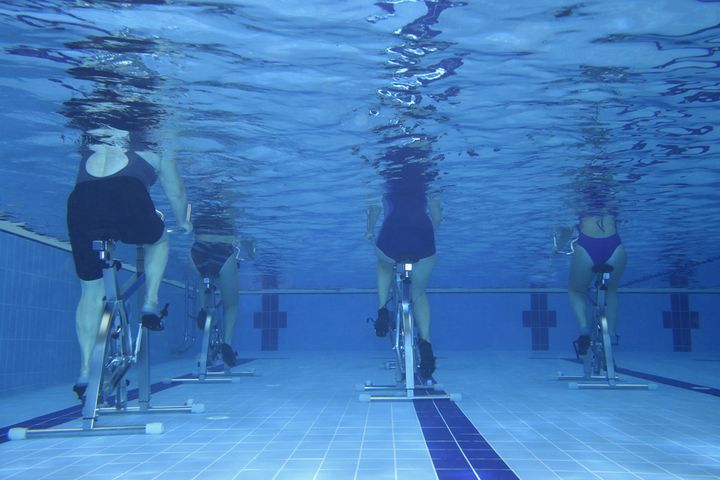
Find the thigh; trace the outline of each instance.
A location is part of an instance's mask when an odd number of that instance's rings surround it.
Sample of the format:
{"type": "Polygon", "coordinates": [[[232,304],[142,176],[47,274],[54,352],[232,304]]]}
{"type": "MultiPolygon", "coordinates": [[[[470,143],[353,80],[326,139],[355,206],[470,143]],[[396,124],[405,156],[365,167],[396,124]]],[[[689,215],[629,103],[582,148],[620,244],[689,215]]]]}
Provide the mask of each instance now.
{"type": "Polygon", "coordinates": [[[423,258],[413,265],[412,278],[412,290],[414,295],[417,293],[424,293],[429,283],[432,272],[434,268],[436,256],[432,254],[431,256],[423,258]]]}
{"type": "Polygon", "coordinates": [[[238,272],[237,261],[235,257],[231,255],[226,261],[220,270],[218,278],[222,300],[225,305],[228,306],[236,304],[238,299],[238,272]]]}
{"type": "Polygon", "coordinates": [[[396,261],[389,256],[378,246],[375,246],[375,251],[378,261],[383,263],[384,264],[394,265],[396,261]]]}
{"type": "Polygon", "coordinates": [[[613,267],[613,271],[608,282],[608,288],[613,289],[617,289],[617,288],[625,269],[627,261],[627,256],[625,248],[621,243],[615,250],[607,263],[613,267]]]}
{"type": "Polygon", "coordinates": [[[590,283],[595,274],[592,272],[593,262],[590,256],[582,246],[576,245],[575,247],[575,251],[572,256],[569,272],[568,289],[576,291],[585,291],[590,283]]]}
{"type": "Polygon", "coordinates": [[[67,220],[68,230],[76,272],[80,279],[86,281],[96,280],[102,277],[103,264],[100,260],[97,252],[93,250],[92,242],[96,240],[117,238],[117,232],[107,211],[107,199],[102,197],[97,190],[100,185],[94,185],[92,181],[77,185],[69,197],[67,204],[67,220]]]}
{"type": "Polygon", "coordinates": [[[125,243],[141,245],[152,245],[162,238],[165,228],[164,223],[154,205],[147,190],[139,180],[127,178],[129,180],[117,183],[122,186],[122,192],[114,192],[119,200],[116,206],[118,208],[121,233],[120,240],[125,243]]]}

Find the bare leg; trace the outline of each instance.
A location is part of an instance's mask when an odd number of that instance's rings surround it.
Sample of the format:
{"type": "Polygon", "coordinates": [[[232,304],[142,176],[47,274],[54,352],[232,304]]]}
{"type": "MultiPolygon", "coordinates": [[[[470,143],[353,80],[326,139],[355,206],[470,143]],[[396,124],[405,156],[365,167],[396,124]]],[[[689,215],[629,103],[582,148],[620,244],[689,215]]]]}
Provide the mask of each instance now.
{"type": "Polygon", "coordinates": [[[168,260],[169,242],[168,237],[165,231],[162,237],[155,243],[151,245],[145,245],[145,264],[146,286],[146,294],[143,306],[144,311],[147,307],[153,310],[157,309],[159,290],[168,260]]]}
{"type": "Polygon", "coordinates": [[[606,311],[609,332],[614,343],[616,338],[616,330],[618,315],[618,297],[617,292],[618,286],[627,263],[627,255],[624,246],[620,245],[616,249],[607,263],[613,267],[613,271],[607,285],[608,288],[606,298],[606,302],[607,306],[606,311]]]}
{"type": "Polygon", "coordinates": [[[224,343],[231,345],[234,337],[234,331],[237,317],[238,307],[238,272],[237,263],[235,257],[231,255],[220,270],[219,280],[219,284],[223,306],[223,310],[225,326],[224,333],[224,343]]]}
{"type": "Polygon", "coordinates": [[[411,291],[413,306],[413,312],[419,335],[421,339],[430,342],[430,331],[431,315],[429,302],[427,298],[426,291],[435,262],[435,255],[421,259],[421,260],[413,265],[411,291]]]}
{"type": "Polygon", "coordinates": [[[76,330],[81,352],[81,363],[80,376],[78,380],[81,383],[85,382],[89,376],[90,360],[96,339],[103,309],[104,285],[102,277],[101,279],[87,281],[81,280],[81,296],[76,311],[76,330]]]}
{"type": "Polygon", "coordinates": [[[390,286],[392,282],[394,265],[394,261],[378,248],[376,246],[377,264],[376,270],[378,293],[378,308],[381,308],[385,306],[389,298],[390,286]]]}
{"type": "Polygon", "coordinates": [[[593,263],[591,258],[583,247],[576,245],[574,255],[573,253],[569,272],[568,293],[571,308],[578,322],[580,333],[585,335],[589,334],[589,328],[587,318],[587,307],[586,303],[587,289],[594,275],[592,271],[593,263]]]}

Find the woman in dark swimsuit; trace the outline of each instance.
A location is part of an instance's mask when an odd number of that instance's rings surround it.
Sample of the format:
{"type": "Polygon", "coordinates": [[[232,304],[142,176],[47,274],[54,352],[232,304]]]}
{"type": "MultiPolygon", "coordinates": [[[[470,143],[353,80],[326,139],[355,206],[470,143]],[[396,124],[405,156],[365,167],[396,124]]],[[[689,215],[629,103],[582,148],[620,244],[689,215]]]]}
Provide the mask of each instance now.
{"type": "Polygon", "coordinates": [[[73,389],[82,400],[87,385],[91,356],[102,314],[104,293],[103,264],[92,247],[93,239],[111,238],[129,244],[144,245],[146,288],[142,309],[142,325],[152,330],[162,330],[162,316],[158,300],[159,290],[168,259],[169,242],[164,223],[156,210],[148,190],[158,178],[174,213],[179,227],[187,233],[193,230],[188,218],[189,208],[183,183],[172,155],[159,155],[143,147],[147,145],[131,141],[136,134],[106,125],[86,132],[91,141],[80,149],[81,160],[75,187],[67,201],[67,223],[76,271],[81,283],[81,296],[76,312],[76,329],[81,352],[81,370],[73,389]]]}
{"type": "MultiPolygon", "coordinates": [[[[194,266],[202,278],[207,277],[213,279],[219,288],[223,307],[224,329],[224,336],[221,348],[221,355],[225,364],[231,367],[237,366],[237,354],[232,348],[239,305],[238,298],[238,264],[235,245],[237,241],[235,225],[235,217],[226,206],[202,209],[193,222],[195,237],[195,241],[191,249],[191,256],[194,266]]],[[[205,322],[205,295],[200,295],[202,311],[198,315],[198,322],[205,322]]],[[[201,278],[201,291],[205,288],[201,278]]],[[[204,329],[204,323],[197,324],[204,329]]]]}
{"type": "MultiPolygon", "coordinates": [[[[430,306],[427,298],[426,291],[435,262],[435,242],[434,231],[443,219],[439,196],[428,194],[428,184],[433,175],[426,166],[420,163],[407,162],[401,166],[394,175],[388,175],[383,200],[384,219],[375,243],[375,249],[377,260],[377,275],[379,310],[375,325],[377,336],[385,336],[389,329],[389,315],[386,305],[388,301],[395,263],[413,261],[413,268],[411,290],[414,317],[418,327],[420,359],[420,372],[423,377],[429,378],[435,370],[435,359],[430,341],[430,306]]],[[[373,240],[375,226],[381,211],[380,206],[374,205],[368,208],[368,217],[366,239],[373,240]]]]}

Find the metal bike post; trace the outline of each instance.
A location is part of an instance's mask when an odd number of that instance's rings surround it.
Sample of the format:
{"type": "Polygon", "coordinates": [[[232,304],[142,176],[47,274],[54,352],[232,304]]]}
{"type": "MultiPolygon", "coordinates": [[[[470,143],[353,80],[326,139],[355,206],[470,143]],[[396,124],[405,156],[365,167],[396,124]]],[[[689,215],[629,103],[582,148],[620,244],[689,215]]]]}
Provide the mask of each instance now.
{"type": "Polygon", "coordinates": [[[610,273],[602,273],[602,279],[598,294],[598,310],[600,321],[603,347],[603,351],[608,382],[611,387],[616,386],[616,380],[613,355],[612,350],[612,346],[607,319],[606,310],[606,303],[607,281],[610,277],[610,273]]]}
{"type": "Polygon", "coordinates": [[[415,380],[415,369],[414,348],[413,344],[414,338],[414,326],[411,303],[410,290],[411,281],[409,275],[413,264],[405,264],[403,269],[402,292],[403,294],[401,307],[403,320],[404,344],[405,368],[405,383],[408,396],[414,396],[415,380]]]}
{"type": "Polygon", "coordinates": [[[204,293],[205,303],[204,308],[205,314],[205,318],[201,351],[198,361],[198,379],[203,382],[207,376],[207,362],[210,349],[210,338],[213,320],[213,309],[214,295],[208,278],[204,278],[205,289],[204,293]]]}
{"type": "MultiPolygon", "coordinates": [[[[151,394],[150,377],[149,352],[150,347],[148,330],[142,324],[142,305],[145,297],[146,289],[143,284],[138,293],[137,297],[139,316],[138,336],[141,336],[139,350],[137,354],[138,382],[138,402],[140,410],[148,410],[151,394]]],[[[144,249],[141,245],[136,247],[136,278],[139,278],[144,272],[144,249]]]]}
{"type": "MultiPolygon", "coordinates": [[[[395,354],[395,359],[396,383],[400,385],[403,381],[403,359],[401,342],[402,320],[402,313],[400,307],[396,300],[395,305],[395,327],[393,347],[395,354]]],[[[395,298],[397,299],[399,290],[396,283],[395,292],[395,298]]]]}

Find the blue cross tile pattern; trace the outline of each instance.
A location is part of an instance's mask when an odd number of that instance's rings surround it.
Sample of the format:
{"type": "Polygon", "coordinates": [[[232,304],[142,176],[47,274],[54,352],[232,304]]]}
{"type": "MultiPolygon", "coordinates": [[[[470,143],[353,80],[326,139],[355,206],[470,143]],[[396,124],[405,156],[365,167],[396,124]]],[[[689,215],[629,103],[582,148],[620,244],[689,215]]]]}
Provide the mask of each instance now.
{"type": "MultiPolygon", "coordinates": [[[[279,330],[287,327],[287,313],[279,310],[279,296],[276,294],[262,294],[262,310],[253,314],[253,327],[257,329],[261,329],[261,351],[277,351],[279,348],[279,330]]],[[[275,277],[270,276],[263,279],[263,288],[274,288],[278,285],[275,277]]]]}
{"type": "Polygon", "coordinates": [[[528,311],[523,311],[523,328],[531,328],[531,347],[533,351],[545,351],[549,350],[549,328],[555,328],[557,324],[556,312],[552,310],[548,310],[547,294],[543,293],[535,293],[531,295],[531,309],[528,311]]]}
{"type": "Polygon", "coordinates": [[[692,352],[692,329],[700,329],[699,312],[690,311],[688,294],[682,293],[678,294],[671,294],[671,311],[663,312],[663,326],[664,328],[673,330],[673,350],[676,352],[692,352]]]}

